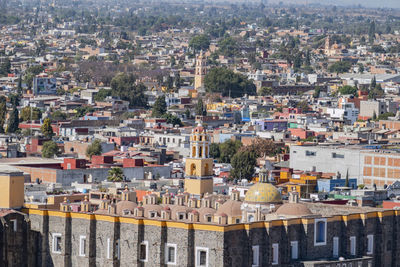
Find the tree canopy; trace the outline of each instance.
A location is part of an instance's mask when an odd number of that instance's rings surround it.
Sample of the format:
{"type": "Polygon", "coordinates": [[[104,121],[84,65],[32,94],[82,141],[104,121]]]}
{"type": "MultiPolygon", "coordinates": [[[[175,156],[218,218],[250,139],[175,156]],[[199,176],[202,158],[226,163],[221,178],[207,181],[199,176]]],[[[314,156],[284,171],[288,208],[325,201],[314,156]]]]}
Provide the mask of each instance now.
{"type": "Polygon", "coordinates": [[[229,69],[222,67],[217,67],[211,69],[206,75],[204,81],[205,87],[208,92],[215,93],[222,93],[223,96],[230,96],[234,98],[237,97],[241,97],[246,94],[251,95],[256,95],[256,86],[245,76],[241,74],[236,73],[229,69]]]}
{"type": "Polygon", "coordinates": [[[231,57],[235,55],[238,51],[238,46],[236,40],[229,36],[225,36],[222,40],[220,40],[218,44],[219,48],[219,53],[227,57],[231,57]]]}
{"type": "Polygon", "coordinates": [[[209,48],[210,42],[210,38],[209,36],[205,34],[200,34],[202,35],[197,35],[192,38],[189,42],[189,47],[197,51],[200,50],[206,50],[209,48]]]}
{"type": "Polygon", "coordinates": [[[220,144],[219,148],[220,152],[220,156],[219,161],[223,163],[230,163],[233,156],[235,155],[242,145],[242,143],[238,140],[233,141],[233,140],[230,139],[220,144]]]}
{"type": "Polygon", "coordinates": [[[13,109],[10,114],[8,121],[7,129],[7,133],[14,133],[18,131],[19,129],[19,112],[16,106],[14,106],[13,109]]]}
{"type": "Polygon", "coordinates": [[[43,123],[41,127],[41,131],[43,135],[47,138],[52,138],[52,137],[54,134],[51,124],[51,120],[50,118],[46,118],[43,123]]]}
{"type": "Polygon", "coordinates": [[[339,88],[339,91],[341,95],[352,95],[356,96],[358,91],[358,88],[354,86],[354,87],[352,86],[346,85],[344,86],[339,88]]]}
{"type": "Polygon", "coordinates": [[[207,114],[207,110],[203,103],[202,98],[199,98],[196,106],[196,115],[198,115],[203,116],[207,114]]]}
{"type": "Polygon", "coordinates": [[[124,180],[124,176],[123,171],[121,168],[117,167],[113,167],[108,171],[108,175],[107,180],[109,181],[116,182],[120,182],[124,180]]]}
{"type": "Polygon", "coordinates": [[[7,110],[6,102],[6,98],[4,96],[0,96],[0,133],[4,133],[4,126],[6,118],[7,110]]]}
{"type": "Polygon", "coordinates": [[[103,101],[107,98],[105,97],[111,96],[112,93],[111,90],[105,89],[100,89],[96,95],[94,96],[94,100],[97,102],[103,101]]]}
{"type": "Polygon", "coordinates": [[[42,149],[42,157],[47,158],[51,158],[55,156],[55,155],[59,155],[60,152],[57,144],[53,141],[48,141],[44,143],[42,149]]]}
{"type": "Polygon", "coordinates": [[[345,61],[339,61],[334,63],[328,67],[328,71],[332,73],[345,73],[349,71],[352,65],[351,62],[345,61]]]}
{"type": "Polygon", "coordinates": [[[232,159],[231,164],[233,168],[230,173],[231,178],[238,179],[246,179],[251,180],[254,174],[255,170],[257,156],[255,152],[254,151],[246,150],[245,150],[237,152],[232,159]]]}
{"type": "Polygon", "coordinates": [[[152,111],[152,117],[161,117],[165,115],[167,110],[166,99],[165,100],[165,95],[158,96],[153,106],[152,111]]]}
{"type": "Polygon", "coordinates": [[[101,155],[102,151],[102,148],[100,140],[96,139],[87,147],[86,152],[87,157],[91,158],[94,155],[101,155]]]}
{"type": "Polygon", "coordinates": [[[35,107],[25,107],[23,108],[22,108],[20,116],[21,121],[24,121],[37,120],[41,119],[42,115],[42,113],[40,109],[35,107]]]}
{"type": "Polygon", "coordinates": [[[119,73],[111,80],[112,96],[118,97],[123,100],[129,101],[129,105],[131,108],[138,107],[147,107],[147,98],[145,94],[146,88],[143,84],[136,84],[136,78],[133,74],[119,73]]]}

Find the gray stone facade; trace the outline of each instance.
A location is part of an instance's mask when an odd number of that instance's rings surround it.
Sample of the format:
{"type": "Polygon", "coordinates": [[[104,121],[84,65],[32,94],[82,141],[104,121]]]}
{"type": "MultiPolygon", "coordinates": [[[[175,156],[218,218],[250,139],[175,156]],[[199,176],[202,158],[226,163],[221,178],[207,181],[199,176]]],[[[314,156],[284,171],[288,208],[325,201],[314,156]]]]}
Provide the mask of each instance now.
{"type": "Polygon", "coordinates": [[[363,265],[370,263],[374,266],[400,266],[400,247],[397,242],[400,238],[400,217],[397,211],[370,212],[363,214],[354,214],[322,218],[326,228],[325,242],[321,245],[315,245],[315,223],[322,217],[287,219],[257,222],[247,224],[215,225],[136,218],[55,211],[42,211],[34,212],[28,211],[32,232],[37,233],[37,252],[34,266],[158,266],[172,266],[167,261],[167,246],[175,246],[175,266],[199,267],[199,249],[206,251],[206,266],[261,266],[320,266],[317,261],[328,262],[325,266],[337,262],[340,256],[348,260],[354,259],[355,264],[359,259],[367,256],[372,258],[364,258],[363,265]],[[54,251],[54,238],[58,234],[61,238],[60,251],[54,251]],[[297,258],[293,259],[291,243],[297,240],[298,248],[297,258]],[[258,265],[254,265],[253,245],[258,247],[258,265]],[[147,244],[146,257],[141,261],[141,244],[147,244]],[[334,248],[333,237],[338,238],[338,256],[333,255],[334,248]],[[373,235],[372,250],[368,246],[368,238],[373,235]],[[351,247],[351,236],[355,241],[354,254],[351,247]],[[81,237],[85,237],[83,256],[81,237]],[[278,246],[277,253],[272,247],[278,246]]]}

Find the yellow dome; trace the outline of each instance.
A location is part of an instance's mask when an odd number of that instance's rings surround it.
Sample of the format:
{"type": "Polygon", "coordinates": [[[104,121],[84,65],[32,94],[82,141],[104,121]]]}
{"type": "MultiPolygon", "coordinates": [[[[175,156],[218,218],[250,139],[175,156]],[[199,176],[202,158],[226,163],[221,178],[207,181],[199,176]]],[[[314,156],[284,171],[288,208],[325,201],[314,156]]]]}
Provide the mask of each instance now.
{"type": "Polygon", "coordinates": [[[245,196],[245,202],[254,203],[280,203],[282,202],[281,195],[277,188],[271,184],[269,183],[258,183],[249,188],[245,196]]]}

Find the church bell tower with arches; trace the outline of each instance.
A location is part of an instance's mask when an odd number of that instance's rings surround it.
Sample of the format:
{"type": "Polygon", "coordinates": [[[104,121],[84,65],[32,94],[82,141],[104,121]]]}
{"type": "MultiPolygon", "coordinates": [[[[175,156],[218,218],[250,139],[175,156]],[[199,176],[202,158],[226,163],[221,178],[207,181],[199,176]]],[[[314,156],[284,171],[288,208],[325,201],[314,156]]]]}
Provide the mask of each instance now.
{"type": "Polygon", "coordinates": [[[207,70],[206,65],[206,60],[204,56],[202,50],[196,60],[195,74],[194,89],[198,89],[204,87],[204,78],[206,74],[207,70]]]}
{"type": "Polygon", "coordinates": [[[206,193],[213,193],[213,159],[209,155],[210,137],[207,133],[203,126],[200,125],[192,130],[192,134],[190,140],[190,157],[186,158],[185,171],[185,183],[184,187],[185,191],[191,194],[201,196],[206,193]]]}

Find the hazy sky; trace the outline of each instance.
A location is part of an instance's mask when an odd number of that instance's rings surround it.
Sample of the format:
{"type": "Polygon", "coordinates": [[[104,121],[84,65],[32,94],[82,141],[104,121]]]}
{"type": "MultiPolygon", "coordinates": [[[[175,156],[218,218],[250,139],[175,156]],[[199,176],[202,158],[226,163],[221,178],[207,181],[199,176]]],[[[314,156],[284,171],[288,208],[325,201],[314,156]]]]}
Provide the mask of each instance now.
{"type": "Polygon", "coordinates": [[[366,7],[377,7],[396,8],[400,8],[400,0],[271,0],[267,2],[275,3],[279,3],[281,1],[285,3],[299,3],[303,4],[307,2],[310,3],[318,3],[332,5],[355,5],[360,4],[366,7]]]}

